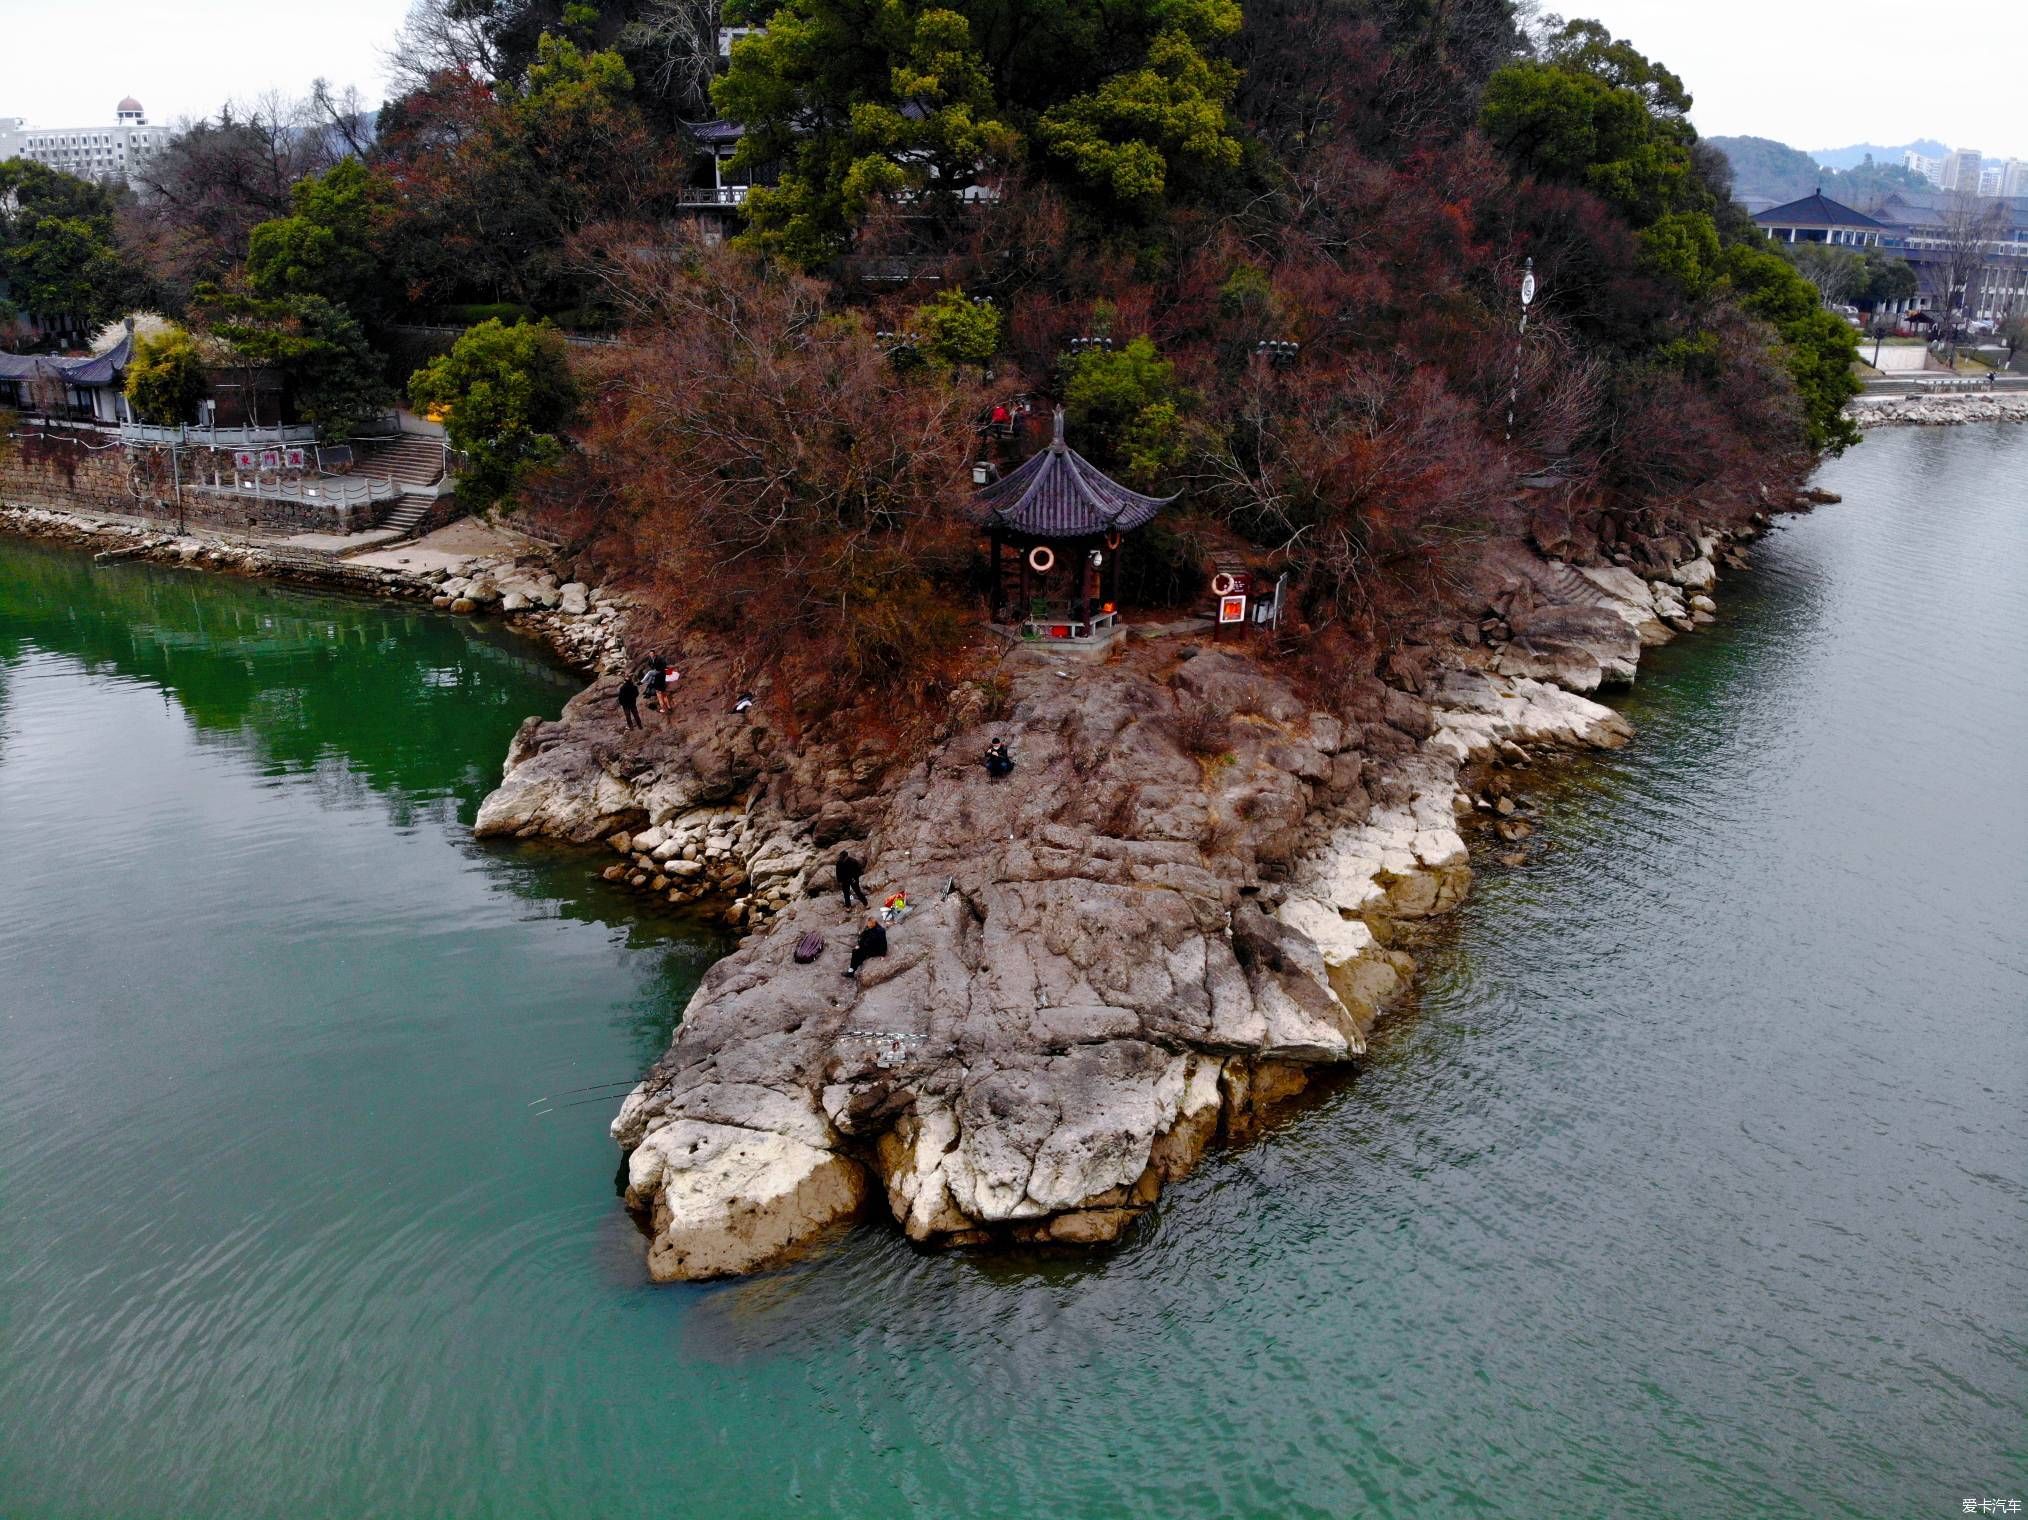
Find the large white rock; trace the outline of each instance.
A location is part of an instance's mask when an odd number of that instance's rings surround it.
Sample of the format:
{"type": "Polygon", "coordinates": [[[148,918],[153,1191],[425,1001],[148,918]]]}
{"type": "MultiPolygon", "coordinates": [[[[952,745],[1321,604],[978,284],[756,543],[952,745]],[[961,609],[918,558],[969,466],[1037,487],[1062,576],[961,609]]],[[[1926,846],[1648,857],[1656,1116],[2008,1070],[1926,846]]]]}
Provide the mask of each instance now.
{"type": "Polygon", "coordinates": [[[627,1201],[650,1212],[649,1272],[656,1281],[695,1280],[741,1274],[767,1266],[826,1227],[856,1214],[868,1192],[864,1168],[835,1151],[778,1133],[678,1118],[653,1129],[628,1157],[627,1201]]]}

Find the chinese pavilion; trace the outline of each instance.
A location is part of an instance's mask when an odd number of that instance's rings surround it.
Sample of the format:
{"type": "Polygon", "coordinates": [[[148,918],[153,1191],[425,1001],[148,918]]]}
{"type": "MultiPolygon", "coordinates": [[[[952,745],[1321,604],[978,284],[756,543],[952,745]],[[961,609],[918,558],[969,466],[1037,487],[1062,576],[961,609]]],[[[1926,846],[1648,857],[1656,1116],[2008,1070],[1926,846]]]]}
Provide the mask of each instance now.
{"type": "Polygon", "coordinates": [[[1026,637],[1087,639],[1103,635],[1117,625],[1118,566],[1125,535],[1149,522],[1174,496],[1159,498],[1138,493],[1112,480],[1066,444],[1063,408],[1056,408],[1052,442],[1002,478],[975,492],[976,511],[991,540],[994,622],[1019,628],[1026,637]]]}

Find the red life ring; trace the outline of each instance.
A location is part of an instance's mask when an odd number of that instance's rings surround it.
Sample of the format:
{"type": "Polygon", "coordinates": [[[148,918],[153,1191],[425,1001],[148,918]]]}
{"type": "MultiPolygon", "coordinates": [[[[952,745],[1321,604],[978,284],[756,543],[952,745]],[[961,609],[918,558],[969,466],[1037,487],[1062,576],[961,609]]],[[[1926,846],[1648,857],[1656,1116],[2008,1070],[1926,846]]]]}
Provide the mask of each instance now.
{"type": "Polygon", "coordinates": [[[1211,587],[1215,595],[1224,596],[1233,592],[1237,583],[1235,578],[1229,573],[1219,572],[1212,578],[1211,587]]]}
{"type": "Polygon", "coordinates": [[[1105,535],[1105,545],[1108,550],[1118,551],[1122,540],[1120,533],[1114,532],[1105,535]]]}
{"type": "Polygon", "coordinates": [[[1028,557],[1029,566],[1038,574],[1046,574],[1053,568],[1055,561],[1054,551],[1044,545],[1037,545],[1031,551],[1028,557]]]}

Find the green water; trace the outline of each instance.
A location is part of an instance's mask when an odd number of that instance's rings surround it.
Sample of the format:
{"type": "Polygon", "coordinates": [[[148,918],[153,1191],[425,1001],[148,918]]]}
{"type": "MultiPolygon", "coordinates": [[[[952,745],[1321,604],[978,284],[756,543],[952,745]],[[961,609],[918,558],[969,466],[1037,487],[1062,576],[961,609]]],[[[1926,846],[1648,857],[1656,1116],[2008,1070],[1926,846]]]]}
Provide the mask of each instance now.
{"type": "Polygon", "coordinates": [[[1660,652],[1627,702],[1642,737],[1554,789],[1539,859],[1485,876],[1414,1009],[1390,1023],[1368,1067],[1256,1147],[1214,1158],[1111,1255],[1054,1261],[925,1256],[869,1225],[789,1271],[734,1285],[654,1289],[613,1194],[607,1106],[530,1102],[639,1068],[717,947],[604,891],[582,860],[473,844],[464,829],[521,715],[556,710],[573,686],[521,644],[441,618],[0,543],[0,1516],[1673,1516],[1958,1514],[1964,1497],[2028,1497],[2028,871],[2028,678],[2028,428],[1878,434],[1826,476],[1847,498],[1768,539],[1711,632],[1660,652]]]}

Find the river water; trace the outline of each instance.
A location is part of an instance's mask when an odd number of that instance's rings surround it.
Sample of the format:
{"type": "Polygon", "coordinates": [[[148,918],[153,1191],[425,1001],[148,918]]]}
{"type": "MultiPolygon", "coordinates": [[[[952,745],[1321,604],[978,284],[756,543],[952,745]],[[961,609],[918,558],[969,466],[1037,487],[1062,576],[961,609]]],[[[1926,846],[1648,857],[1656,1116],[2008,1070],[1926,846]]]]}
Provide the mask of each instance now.
{"type": "Polygon", "coordinates": [[[1216,1156],[1110,1256],[1056,1261],[920,1255],[877,1226],[853,1230],[801,1266],[741,1284],[655,1289],[613,1195],[607,1105],[565,1090],[630,1075],[655,1054],[717,944],[591,882],[583,859],[472,843],[466,827],[522,714],[557,709],[573,684],[520,643],[441,617],[0,543],[0,1515],[27,1517],[364,1516],[1675,1516],[1960,1514],[1964,1498],[2028,1498],[2028,813],[2028,427],[1878,433],[1823,474],[1845,503],[1787,523],[1723,589],[1720,624],[1655,655],[1627,704],[1641,737],[1544,791],[1543,848],[1521,869],[1487,871],[1412,1008],[1386,1024],[1371,1062],[1253,1148],[1216,1156]]]}

